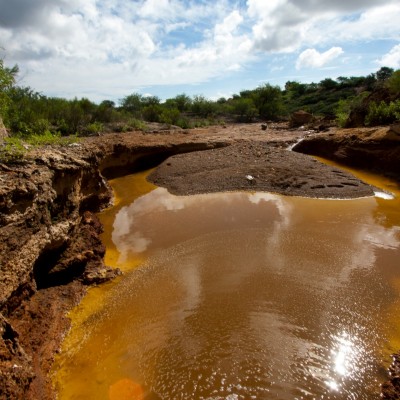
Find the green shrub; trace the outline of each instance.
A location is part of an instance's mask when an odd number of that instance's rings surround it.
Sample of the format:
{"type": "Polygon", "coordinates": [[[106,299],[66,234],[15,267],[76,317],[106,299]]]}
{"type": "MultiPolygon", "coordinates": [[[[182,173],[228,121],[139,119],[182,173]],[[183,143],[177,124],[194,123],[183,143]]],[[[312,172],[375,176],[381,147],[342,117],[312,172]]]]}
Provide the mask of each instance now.
{"type": "Polygon", "coordinates": [[[200,95],[195,95],[193,98],[191,106],[191,111],[198,116],[205,118],[212,116],[216,113],[217,110],[216,103],[213,102],[205,98],[204,96],[200,95]]]}
{"type": "Polygon", "coordinates": [[[98,134],[104,130],[104,127],[102,123],[98,122],[94,122],[89,124],[88,124],[83,131],[84,134],[89,135],[94,135],[98,134]]]}
{"type": "Polygon", "coordinates": [[[14,163],[21,162],[27,150],[24,146],[22,140],[18,138],[14,137],[9,137],[4,139],[4,142],[0,143],[0,162],[7,163],[14,163]]]}
{"type": "Polygon", "coordinates": [[[366,91],[360,93],[360,94],[356,96],[352,96],[345,99],[340,99],[337,103],[334,113],[336,116],[336,121],[339,127],[345,127],[348,120],[351,112],[354,111],[363,109],[366,106],[363,106],[364,100],[369,96],[370,92],[366,91]]]}
{"type": "Polygon", "coordinates": [[[165,123],[169,125],[177,125],[178,121],[180,120],[181,114],[178,108],[171,108],[169,109],[164,109],[161,114],[160,118],[160,122],[165,123]]]}
{"type": "Polygon", "coordinates": [[[388,103],[381,101],[378,105],[375,101],[370,103],[368,113],[365,120],[365,124],[369,126],[390,124],[395,121],[400,119],[400,100],[396,100],[396,101],[388,103]]]}
{"type": "Polygon", "coordinates": [[[129,129],[128,130],[134,129],[137,130],[142,130],[146,129],[146,123],[143,121],[139,119],[135,118],[132,118],[128,120],[127,125],[129,129]]]}
{"type": "Polygon", "coordinates": [[[185,117],[181,117],[177,120],[176,125],[182,128],[183,129],[188,129],[192,128],[192,125],[189,119],[185,117]]]}
{"type": "Polygon", "coordinates": [[[65,145],[73,143],[78,141],[77,135],[66,136],[62,136],[60,132],[53,132],[47,131],[41,135],[33,134],[28,137],[24,138],[25,142],[33,146],[56,145],[65,145]]]}
{"type": "Polygon", "coordinates": [[[386,85],[391,93],[397,97],[399,97],[400,95],[400,70],[397,70],[390,76],[386,82],[386,85]]]}
{"type": "Polygon", "coordinates": [[[239,122],[251,122],[255,116],[256,116],[258,111],[254,104],[253,99],[249,98],[241,98],[233,100],[232,111],[236,116],[236,120],[239,122]]]}
{"type": "Polygon", "coordinates": [[[143,108],[142,113],[144,120],[148,121],[149,122],[160,122],[161,112],[162,114],[162,109],[160,105],[156,104],[151,104],[143,108]]]}

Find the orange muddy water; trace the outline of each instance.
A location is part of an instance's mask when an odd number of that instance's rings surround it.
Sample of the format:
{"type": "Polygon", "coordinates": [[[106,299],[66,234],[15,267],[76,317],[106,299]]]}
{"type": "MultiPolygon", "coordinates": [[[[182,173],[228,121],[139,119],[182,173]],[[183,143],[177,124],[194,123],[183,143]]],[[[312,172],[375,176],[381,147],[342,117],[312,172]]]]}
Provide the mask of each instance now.
{"type": "Polygon", "coordinates": [[[110,181],[117,197],[115,206],[100,215],[106,230],[103,238],[107,245],[106,262],[123,270],[124,275],[111,283],[92,289],[80,305],[71,314],[73,325],[54,367],[54,379],[59,399],[334,399],[379,399],[379,384],[384,381],[391,353],[400,348],[400,191],[396,185],[370,175],[361,175],[364,179],[395,194],[397,198],[389,200],[376,197],[353,200],[323,200],[281,196],[267,193],[228,193],[178,197],[145,182],[145,172],[110,181]]]}

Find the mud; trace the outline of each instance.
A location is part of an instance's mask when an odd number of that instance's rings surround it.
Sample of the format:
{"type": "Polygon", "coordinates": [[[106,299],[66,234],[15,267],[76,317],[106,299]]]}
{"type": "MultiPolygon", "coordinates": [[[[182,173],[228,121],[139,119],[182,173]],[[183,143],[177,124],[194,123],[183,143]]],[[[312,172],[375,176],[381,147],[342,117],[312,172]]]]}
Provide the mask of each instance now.
{"type": "Polygon", "coordinates": [[[265,191],[288,195],[322,198],[336,198],[340,199],[373,196],[373,188],[348,173],[321,163],[312,158],[280,148],[269,143],[249,143],[243,142],[225,148],[174,156],[165,161],[149,176],[149,180],[156,185],[166,187],[170,193],[181,195],[187,195],[212,192],[240,190],[251,191],[265,191]]]}

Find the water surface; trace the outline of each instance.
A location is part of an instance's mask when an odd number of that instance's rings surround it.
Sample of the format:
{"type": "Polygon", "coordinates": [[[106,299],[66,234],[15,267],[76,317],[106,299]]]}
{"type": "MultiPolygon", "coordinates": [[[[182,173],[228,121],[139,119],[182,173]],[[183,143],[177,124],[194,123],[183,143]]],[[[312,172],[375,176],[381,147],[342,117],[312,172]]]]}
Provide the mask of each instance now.
{"type": "MultiPolygon", "coordinates": [[[[61,399],[379,399],[379,383],[385,380],[390,353],[400,348],[399,315],[400,269],[400,199],[369,198],[353,200],[323,200],[288,197],[265,193],[229,193],[178,197],[145,182],[145,174],[141,173],[111,181],[117,197],[117,205],[100,216],[106,225],[107,262],[124,270],[126,274],[115,282],[93,290],[72,314],[74,326],[57,361],[55,382],[61,399]]],[[[377,179],[373,184],[379,184],[399,196],[398,188],[390,182],[377,179]]]]}

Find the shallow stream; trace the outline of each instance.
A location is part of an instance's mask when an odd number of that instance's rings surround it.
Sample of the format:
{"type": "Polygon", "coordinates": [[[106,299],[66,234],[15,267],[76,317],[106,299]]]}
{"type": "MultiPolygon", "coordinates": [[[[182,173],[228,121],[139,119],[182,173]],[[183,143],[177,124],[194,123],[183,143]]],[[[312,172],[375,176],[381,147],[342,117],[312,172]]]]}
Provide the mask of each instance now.
{"type": "Polygon", "coordinates": [[[55,365],[54,380],[60,399],[373,399],[379,399],[379,385],[385,380],[390,354],[400,348],[400,189],[392,183],[372,175],[361,174],[361,178],[395,194],[397,198],[389,200],[376,197],[353,200],[323,200],[281,196],[267,193],[244,193],[240,192],[177,197],[146,182],[144,172],[111,181],[116,197],[115,206],[99,215],[106,228],[103,238],[107,246],[106,263],[122,269],[126,273],[114,282],[92,289],[80,305],[71,314],[73,325],[55,365]]]}

